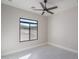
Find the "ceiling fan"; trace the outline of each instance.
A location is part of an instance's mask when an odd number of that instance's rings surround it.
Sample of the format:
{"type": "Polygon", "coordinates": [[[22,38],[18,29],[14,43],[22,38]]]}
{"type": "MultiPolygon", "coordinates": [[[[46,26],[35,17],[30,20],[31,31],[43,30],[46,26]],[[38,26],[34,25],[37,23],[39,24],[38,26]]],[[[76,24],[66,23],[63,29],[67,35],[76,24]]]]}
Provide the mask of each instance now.
{"type": "Polygon", "coordinates": [[[50,11],[50,10],[58,8],[59,7],[55,6],[48,8],[46,6],[47,0],[44,0],[44,5],[41,1],[40,4],[43,9],[35,9],[34,7],[34,10],[43,11],[41,15],[42,15],[46,12],[45,11],[51,14],[55,14],[54,13],[50,11]]]}

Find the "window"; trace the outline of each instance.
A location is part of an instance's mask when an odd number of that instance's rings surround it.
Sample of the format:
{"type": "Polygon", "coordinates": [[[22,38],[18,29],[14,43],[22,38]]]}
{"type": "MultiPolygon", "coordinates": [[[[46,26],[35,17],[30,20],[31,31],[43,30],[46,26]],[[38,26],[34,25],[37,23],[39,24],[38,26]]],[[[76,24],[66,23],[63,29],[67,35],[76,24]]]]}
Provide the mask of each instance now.
{"type": "Polygon", "coordinates": [[[38,21],[37,20],[33,20],[24,18],[20,18],[20,24],[19,29],[20,27],[19,32],[20,30],[20,36],[19,34],[20,38],[20,42],[27,41],[37,40],[38,38],[38,21]]]}

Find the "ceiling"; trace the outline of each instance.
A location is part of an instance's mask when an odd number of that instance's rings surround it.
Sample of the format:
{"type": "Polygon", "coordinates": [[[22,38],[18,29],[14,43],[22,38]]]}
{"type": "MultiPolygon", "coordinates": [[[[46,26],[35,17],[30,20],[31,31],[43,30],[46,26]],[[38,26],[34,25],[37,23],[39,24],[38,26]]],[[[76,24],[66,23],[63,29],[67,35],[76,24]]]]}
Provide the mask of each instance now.
{"type": "MultiPolygon", "coordinates": [[[[43,2],[43,0],[1,0],[1,3],[3,3],[14,7],[22,9],[36,13],[41,15],[42,11],[37,11],[32,9],[32,7],[34,7],[38,9],[42,9],[41,8],[40,2],[43,2]]],[[[78,5],[78,1],[76,0],[48,0],[47,5],[47,7],[51,7],[57,5],[59,7],[57,9],[51,10],[52,12],[57,13],[62,11],[73,7],[78,5]]],[[[44,16],[48,16],[52,14],[47,13],[45,14],[44,15],[44,16]]]]}

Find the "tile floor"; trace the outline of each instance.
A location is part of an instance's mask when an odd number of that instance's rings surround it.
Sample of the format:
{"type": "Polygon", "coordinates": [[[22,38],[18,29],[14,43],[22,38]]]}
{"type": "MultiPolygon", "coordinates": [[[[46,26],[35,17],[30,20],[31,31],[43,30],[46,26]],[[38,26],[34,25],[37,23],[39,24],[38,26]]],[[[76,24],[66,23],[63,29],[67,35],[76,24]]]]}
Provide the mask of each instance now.
{"type": "Polygon", "coordinates": [[[48,45],[44,46],[42,46],[34,48],[20,52],[9,55],[5,56],[2,56],[2,59],[78,59],[78,57],[76,53],[74,53],[60,49],[56,47],[48,45]]]}

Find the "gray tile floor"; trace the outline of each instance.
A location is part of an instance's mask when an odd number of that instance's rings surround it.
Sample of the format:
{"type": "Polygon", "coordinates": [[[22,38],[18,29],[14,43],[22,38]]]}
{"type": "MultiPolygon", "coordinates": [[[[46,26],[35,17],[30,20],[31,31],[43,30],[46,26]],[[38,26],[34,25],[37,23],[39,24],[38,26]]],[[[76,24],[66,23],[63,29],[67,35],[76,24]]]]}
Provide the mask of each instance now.
{"type": "Polygon", "coordinates": [[[5,56],[2,56],[2,59],[78,59],[78,57],[76,53],[69,52],[58,48],[53,46],[48,45],[46,46],[42,46],[34,48],[24,51],[17,53],[5,56]]]}

